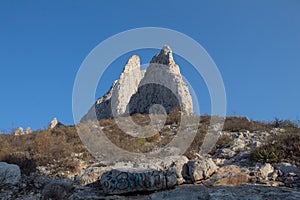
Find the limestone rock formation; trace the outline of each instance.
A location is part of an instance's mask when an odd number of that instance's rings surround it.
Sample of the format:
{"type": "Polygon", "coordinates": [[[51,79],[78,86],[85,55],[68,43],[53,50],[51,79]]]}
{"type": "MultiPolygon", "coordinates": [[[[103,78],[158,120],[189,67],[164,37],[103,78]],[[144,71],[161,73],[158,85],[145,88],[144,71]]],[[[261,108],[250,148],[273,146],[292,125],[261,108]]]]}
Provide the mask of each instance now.
{"type": "Polygon", "coordinates": [[[24,129],[21,127],[19,127],[19,129],[18,127],[14,133],[14,135],[18,136],[26,134],[24,133],[24,129]]]}
{"type": "Polygon", "coordinates": [[[51,122],[49,122],[48,129],[53,129],[61,127],[59,126],[64,126],[62,123],[57,120],[57,118],[53,118],[51,122]]]}
{"type": "Polygon", "coordinates": [[[157,110],[157,108],[163,108],[167,114],[168,113],[175,108],[179,108],[184,114],[191,115],[193,111],[192,99],[187,85],[181,76],[179,67],[175,62],[173,58],[172,51],[169,46],[164,46],[159,54],[155,55],[152,59],[149,66],[146,70],[140,70],[140,59],[138,56],[134,55],[129,59],[122,72],[119,79],[115,81],[108,92],[103,97],[99,98],[95,104],[81,120],[82,122],[94,119],[95,113],[98,120],[115,116],[129,115],[135,113],[147,113],[151,112],[162,113],[162,110],[157,110]],[[154,106],[158,104],[160,107],[154,106]]]}
{"type": "Polygon", "coordinates": [[[26,134],[29,134],[33,132],[31,128],[29,127],[27,127],[26,130],[26,134]]]}
{"type": "Polygon", "coordinates": [[[172,51],[169,46],[164,46],[160,53],[152,58],[150,65],[147,69],[144,77],[139,84],[139,88],[137,93],[133,95],[129,103],[128,108],[130,113],[149,113],[152,106],[157,104],[162,106],[165,110],[168,113],[175,108],[179,108],[183,113],[189,115],[193,112],[192,99],[187,85],[184,81],[180,73],[179,67],[173,59],[172,51]]]}

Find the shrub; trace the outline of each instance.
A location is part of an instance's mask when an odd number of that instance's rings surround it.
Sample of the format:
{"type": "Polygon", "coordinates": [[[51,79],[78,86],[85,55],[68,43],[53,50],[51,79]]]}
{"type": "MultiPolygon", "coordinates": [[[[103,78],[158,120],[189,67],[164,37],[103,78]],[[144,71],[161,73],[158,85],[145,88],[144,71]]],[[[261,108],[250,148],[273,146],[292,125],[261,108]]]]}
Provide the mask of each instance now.
{"type": "Polygon", "coordinates": [[[290,162],[299,166],[300,166],[300,129],[298,128],[292,127],[294,128],[289,127],[291,128],[286,128],[284,132],[276,136],[268,141],[262,146],[251,151],[250,158],[253,160],[261,162],[266,162],[275,163],[283,161],[290,162]]]}

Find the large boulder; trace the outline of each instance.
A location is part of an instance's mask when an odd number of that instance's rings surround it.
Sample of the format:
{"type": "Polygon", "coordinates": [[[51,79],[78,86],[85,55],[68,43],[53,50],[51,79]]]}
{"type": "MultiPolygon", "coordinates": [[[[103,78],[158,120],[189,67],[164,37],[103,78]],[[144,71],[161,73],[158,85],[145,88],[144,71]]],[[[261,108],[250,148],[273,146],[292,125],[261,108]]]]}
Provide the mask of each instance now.
{"type": "Polygon", "coordinates": [[[130,170],[114,169],[110,171],[103,174],[97,185],[99,185],[105,194],[122,194],[136,192],[146,192],[155,191],[172,188],[178,184],[177,179],[176,172],[172,170],[161,171],[155,170],[150,170],[152,169],[147,170],[141,169],[143,170],[136,169],[130,170]]]}
{"type": "Polygon", "coordinates": [[[13,185],[17,184],[20,180],[21,176],[21,172],[19,166],[14,164],[9,164],[5,162],[0,162],[0,185],[4,185],[6,184],[13,185]]]}
{"type": "Polygon", "coordinates": [[[211,158],[199,158],[201,159],[189,161],[185,166],[182,172],[183,178],[188,182],[195,182],[204,180],[209,178],[218,168],[217,166],[211,158]]]}
{"type": "Polygon", "coordinates": [[[214,175],[203,183],[205,185],[210,187],[213,186],[238,186],[249,183],[249,172],[246,170],[238,166],[232,165],[228,165],[230,166],[225,166],[219,169],[218,170],[214,175]]]}
{"type": "Polygon", "coordinates": [[[46,184],[42,191],[42,195],[44,199],[64,199],[70,192],[71,194],[72,189],[74,189],[72,180],[66,179],[56,179],[58,180],[53,180],[46,184]]]}
{"type": "Polygon", "coordinates": [[[79,174],[75,177],[75,182],[80,185],[86,185],[97,181],[102,175],[104,173],[111,170],[111,167],[101,167],[91,166],[84,170],[79,174]]]}

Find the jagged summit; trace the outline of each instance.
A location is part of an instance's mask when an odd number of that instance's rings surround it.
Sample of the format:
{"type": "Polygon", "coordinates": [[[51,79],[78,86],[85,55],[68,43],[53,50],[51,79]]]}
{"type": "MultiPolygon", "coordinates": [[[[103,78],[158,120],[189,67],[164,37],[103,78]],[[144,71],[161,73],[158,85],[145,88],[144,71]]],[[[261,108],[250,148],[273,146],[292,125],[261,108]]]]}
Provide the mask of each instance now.
{"type": "Polygon", "coordinates": [[[172,50],[168,45],[164,45],[159,54],[155,55],[152,59],[150,63],[155,63],[165,65],[175,65],[175,60],[174,62],[172,50]]]}
{"type": "Polygon", "coordinates": [[[130,57],[127,62],[123,70],[123,74],[124,73],[130,72],[129,71],[137,68],[140,69],[140,57],[136,55],[134,55],[130,57]]]}
{"type": "Polygon", "coordinates": [[[185,114],[189,115],[193,113],[192,99],[187,85],[181,76],[179,67],[174,61],[171,48],[165,44],[159,54],[158,54],[153,57],[148,68],[145,70],[140,70],[140,58],[136,55],[131,56],[127,62],[120,76],[120,79],[114,82],[110,90],[104,96],[100,98],[90,110],[82,119],[81,121],[86,121],[92,119],[93,113],[96,113],[97,119],[109,118],[109,117],[125,115],[136,113],[149,113],[153,109],[152,106],[158,104],[164,107],[167,114],[173,109],[178,108],[185,114]]]}

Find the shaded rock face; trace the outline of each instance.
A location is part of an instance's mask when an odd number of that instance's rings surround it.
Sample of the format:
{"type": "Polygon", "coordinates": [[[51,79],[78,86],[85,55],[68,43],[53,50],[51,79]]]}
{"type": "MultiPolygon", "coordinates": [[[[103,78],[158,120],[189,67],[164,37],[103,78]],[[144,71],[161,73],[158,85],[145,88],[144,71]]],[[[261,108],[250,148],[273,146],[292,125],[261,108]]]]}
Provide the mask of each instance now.
{"type": "Polygon", "coordinates": [[[0,162],[0,185],[8,184],[13,185],[17,184],[19,181],[21,177],[21,172],[19,166],[12,164],[8,164],[5,162],[0,162]]]}
{"type": "Polygon", "coordinates": [[[124,68],[120,76],[120,79],[115,81],[110,89],[103,97],[99,98],[95,104],[82,119],[82,122],[94,119],[95,113],[98,120],[115,116],[129,115],[135,113],[149,113],[155,104],[161,105],[160,107],[165,109],[154,110],[155,112],[162,113],[168,113],[175,108],[179,108],[184,114],[191,115],[193,111],[192,99],[187,85],[181,76],[179,67],[175,62],[173,58],[172,51],[169,46],[164,46],[160,53],[154,56],[151,61],[149,67],[145,70],[140,70],[140,58],[135,55],[130,58],[124,68]]]}
{"type": "Polygon", "coordinates": [[[115,169],[110,171],[103,174],[100,180],[100,188],[107,194],[122,194],[143,191],[154,191],[172,188],[178,184],[176,172],[172,170],[163,171],[153,170],[146,170],[148,171],[143,170],[139,172],[136,170],[132,171],[124,171],[115,169]]]}

